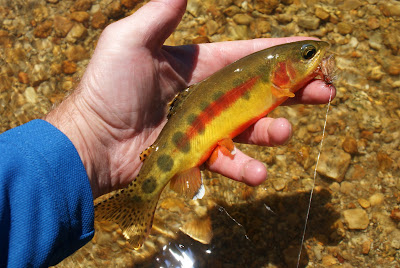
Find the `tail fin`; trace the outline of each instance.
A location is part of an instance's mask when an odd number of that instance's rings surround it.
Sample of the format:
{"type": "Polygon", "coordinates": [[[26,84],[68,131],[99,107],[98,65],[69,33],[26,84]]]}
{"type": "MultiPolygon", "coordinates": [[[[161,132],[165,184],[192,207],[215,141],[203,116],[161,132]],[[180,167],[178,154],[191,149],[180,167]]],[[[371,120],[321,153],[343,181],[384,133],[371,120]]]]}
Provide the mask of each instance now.
{"type": "Polygon", "coordinates": [[[95,206],[95,220],[98,221],[104,220],[117,223],[121,229],[123,234],[125,237],[135,249],[139,249],[148,235],[152,225],[154,214],[158,200],[158,196],[157,196],[151,200],[143,200],[140,196],[132,194],[127,190],[123,189],[117,191],[115,195],[106,200],[101,202],[95,206]]]}

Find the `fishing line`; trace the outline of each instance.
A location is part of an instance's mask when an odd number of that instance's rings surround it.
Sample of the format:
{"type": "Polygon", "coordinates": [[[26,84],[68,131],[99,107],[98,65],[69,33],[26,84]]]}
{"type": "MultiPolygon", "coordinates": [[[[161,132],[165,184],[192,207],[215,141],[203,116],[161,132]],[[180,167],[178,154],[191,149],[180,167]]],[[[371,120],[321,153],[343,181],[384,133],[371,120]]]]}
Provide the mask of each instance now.
{"type": "Polygon", "coordinates": [[[295,267],[299,268],[301,255],[303,246],[308,223],[311,206],[312,199],[313,197],[313,193],[315,188],[316,180],[317,169],[322,149],[324,137],[325,137],[325,133],[328,115],[332,97],[332,87],[331,89],[329,84],[330,93],[329,100],[325,116],[325,120],[323,129],[322,134],[322,138],[320,142],[319,152],[317,158],[315,167],[314,171],[312,188],[310,194],[309,202],[306,215],[302,237],[297,262],[297,266],[295,267]]]}

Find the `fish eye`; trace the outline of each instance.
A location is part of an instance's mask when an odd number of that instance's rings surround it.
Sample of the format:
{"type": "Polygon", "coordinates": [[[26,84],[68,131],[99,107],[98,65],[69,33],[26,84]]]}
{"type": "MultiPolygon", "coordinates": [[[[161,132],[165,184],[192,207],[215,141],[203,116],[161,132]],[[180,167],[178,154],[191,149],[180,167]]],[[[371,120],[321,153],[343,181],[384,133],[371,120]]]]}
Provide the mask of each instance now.
{"type": "Polygon", "coordinates": [[[308,60],[314,57],[317,51],[318,50],[314,47],[316,46],[310,45],[305,45],[301,48],[302,52],[302,55],[303,59],[308,60]]]}

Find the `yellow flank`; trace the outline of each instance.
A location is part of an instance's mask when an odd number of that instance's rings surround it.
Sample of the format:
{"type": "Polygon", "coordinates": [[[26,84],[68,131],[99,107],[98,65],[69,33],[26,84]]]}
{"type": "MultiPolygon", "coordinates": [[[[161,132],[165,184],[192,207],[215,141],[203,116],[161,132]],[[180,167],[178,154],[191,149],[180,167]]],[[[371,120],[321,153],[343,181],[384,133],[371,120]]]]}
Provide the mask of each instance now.
{"type": "Polygon", "coordinates": [[[199,165],[206,161],[214,150],[218,148],[218,143],[225,139],[231,139],[279,105],[316,76],[321,61],[325,54],[328,44],[320,41],[301,41],[273,47],[254,53],[229,65],[198,84],[193,85],[173,101],[168,122],[151,148],[142,153],[143,158],[146,154],[145,160],[138,176],[127,188],[117,191],[113,197],[97,205],[95,209],[96,220],[105,220],[116,222],[121,228],[124,235],[135,248],[139,248],[150,231],[157,202],[164,187],[172,180],[171,187],[185,195],[191,197],[196,193],[201,184],[199,165]]]}

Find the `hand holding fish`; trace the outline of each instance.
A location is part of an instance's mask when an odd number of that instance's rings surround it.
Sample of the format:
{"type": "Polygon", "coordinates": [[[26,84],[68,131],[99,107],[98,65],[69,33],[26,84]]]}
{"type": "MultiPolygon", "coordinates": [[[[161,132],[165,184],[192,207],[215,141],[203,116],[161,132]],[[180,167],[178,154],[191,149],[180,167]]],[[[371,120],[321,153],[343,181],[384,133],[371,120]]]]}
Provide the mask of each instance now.
{"type": "MultiPolygon", "coordinates": [[[[185,10],[186,0],[162,0],[150,2],[132,15],[108,26],[102,34],[90,63],[77,89],[62,103],[44,118],[69,136],[77,149],[88,173],[94,197],[125,186],[132,182],[139,172],[143,164],[139,158],[140,153],[154,143],[166,123],[167,105],[176,94],[188,86],[199,82],[225,66],[249,54],[265,48],[280,44],[302,40],[307,38],[296,38],[264,39],[171,47],[162,45],[177,26],[185,10]]],[[[234,159],[219,152],[215,161],[208,166],[209,169],[250,185],[257,185],[266,179],[266,167],[261,163],[237,150],[234,159]]],[[[286,143],[291,136],[291,125],[285,118],[275,119],[263,117],[246,129],[233,140],[238,142],[274,146],[286,143]]],[[[285,104],[314,104],[327,103],[332,87],[320,80],[313,80],[297,92],[295,97],[289,99],[285,104]]]]}

